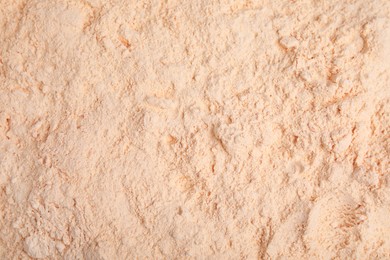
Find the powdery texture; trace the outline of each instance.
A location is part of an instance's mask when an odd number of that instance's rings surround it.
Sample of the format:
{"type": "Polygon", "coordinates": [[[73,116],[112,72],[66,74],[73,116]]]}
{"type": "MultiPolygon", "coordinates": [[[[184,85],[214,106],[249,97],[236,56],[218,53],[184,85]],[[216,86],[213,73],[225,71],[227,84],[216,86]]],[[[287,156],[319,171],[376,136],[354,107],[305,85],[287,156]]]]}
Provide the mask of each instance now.
{"type": "Polygon", "coordinates": [[[390,259],[390,168],[389,164],[390,132],[389,102],[390,94],[390,2],[386,0],[325,1],[319,0],[228,1],[188,0],[149,1],[137,0],[0,0],[0,259],[147,259],[390,259]]]}

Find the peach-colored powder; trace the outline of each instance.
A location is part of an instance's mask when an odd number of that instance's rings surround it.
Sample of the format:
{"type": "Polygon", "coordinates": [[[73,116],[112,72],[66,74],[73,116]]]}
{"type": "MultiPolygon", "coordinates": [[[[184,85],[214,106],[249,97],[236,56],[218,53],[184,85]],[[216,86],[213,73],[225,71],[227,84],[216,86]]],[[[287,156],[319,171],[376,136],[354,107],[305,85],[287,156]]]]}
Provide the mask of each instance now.
{"type": "Polygon", "coordinates": [[[0,259],[363,259],[390,259],[390,1],[254,0],[0,0],[0,259]]]}

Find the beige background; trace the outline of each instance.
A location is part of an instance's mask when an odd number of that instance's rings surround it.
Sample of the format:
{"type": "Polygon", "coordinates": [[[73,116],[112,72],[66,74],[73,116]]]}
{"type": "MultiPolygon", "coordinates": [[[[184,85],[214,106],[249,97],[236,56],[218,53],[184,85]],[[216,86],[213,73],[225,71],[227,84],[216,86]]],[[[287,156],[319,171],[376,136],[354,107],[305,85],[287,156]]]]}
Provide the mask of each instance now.
{"type": "Polygon", "coordinates": [[[228,1],[188,0],[184,1],[64,0],[0,0],[0,259],[45,258],[50,259],[390,259],[390,169],[389,165],[390,9],[388,0],[323,1],[319,0],[228,1]]]}

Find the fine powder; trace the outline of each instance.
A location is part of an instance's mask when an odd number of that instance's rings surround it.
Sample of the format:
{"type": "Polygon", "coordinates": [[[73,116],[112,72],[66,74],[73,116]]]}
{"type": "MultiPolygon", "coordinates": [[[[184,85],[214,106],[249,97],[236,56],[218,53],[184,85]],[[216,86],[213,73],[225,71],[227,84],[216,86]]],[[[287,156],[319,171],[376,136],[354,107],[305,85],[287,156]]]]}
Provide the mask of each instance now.
{"type": "Polygon", "coordinates": [[[287,0],[22,0],[0,0],[0,259],[363,259],[390,259],[390,1],[287,0]]]}

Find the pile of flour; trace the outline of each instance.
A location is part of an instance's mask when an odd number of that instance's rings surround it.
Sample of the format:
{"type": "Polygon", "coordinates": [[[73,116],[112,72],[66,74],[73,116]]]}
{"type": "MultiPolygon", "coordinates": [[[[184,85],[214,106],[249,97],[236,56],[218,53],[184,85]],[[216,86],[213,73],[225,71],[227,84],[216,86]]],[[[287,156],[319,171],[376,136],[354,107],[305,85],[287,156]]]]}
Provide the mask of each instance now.
{"type": "Polygon", "coordinates": [[[390,257],[390,54],[390,2],[386,0],[369,1],[267,0],[164,0],[0,0],[0,259],[265,259],[385,259],[390,257]]]}

